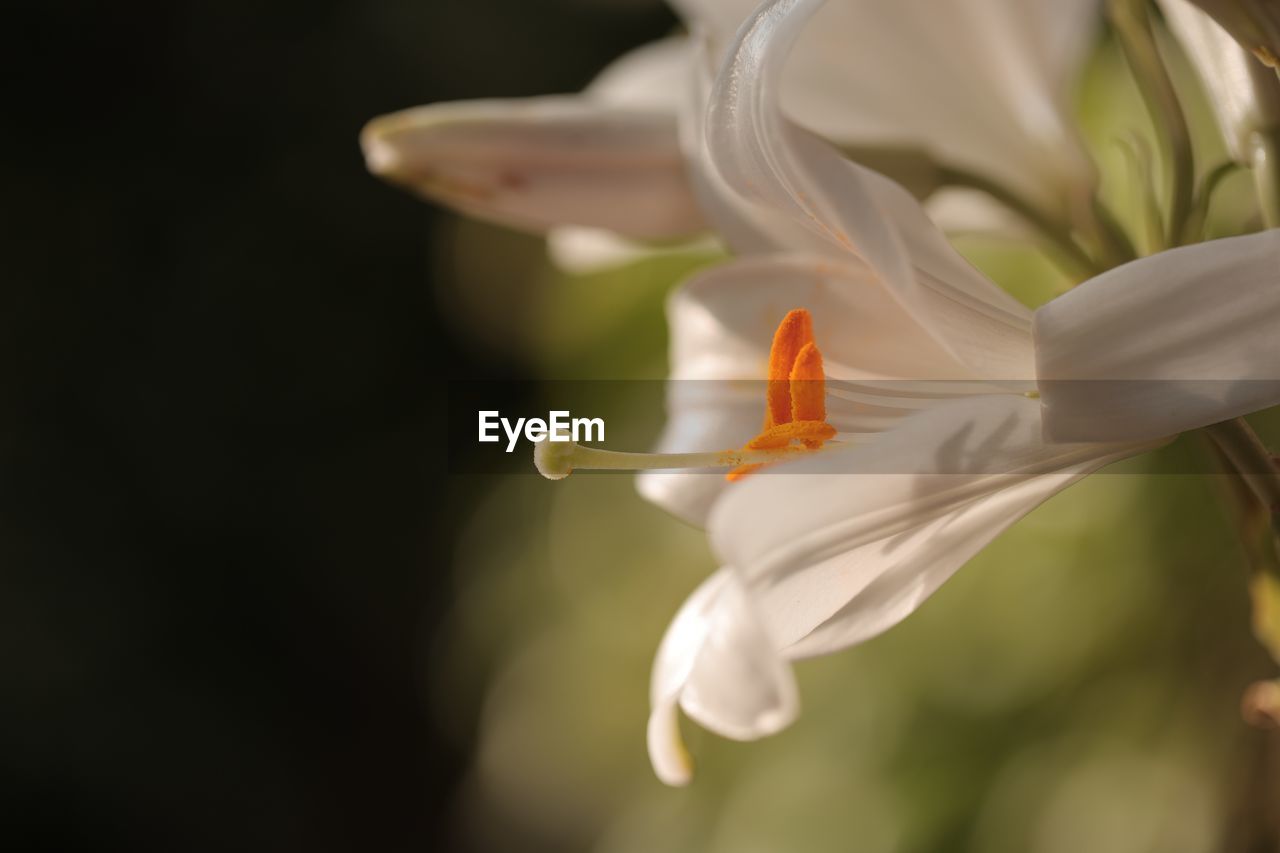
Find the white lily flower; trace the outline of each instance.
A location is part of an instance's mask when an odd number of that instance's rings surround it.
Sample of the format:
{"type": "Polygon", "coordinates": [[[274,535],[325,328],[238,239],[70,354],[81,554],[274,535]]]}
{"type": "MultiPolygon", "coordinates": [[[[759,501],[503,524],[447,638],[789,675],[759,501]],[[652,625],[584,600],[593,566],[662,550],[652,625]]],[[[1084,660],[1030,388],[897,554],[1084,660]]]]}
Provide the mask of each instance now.
{"type": "Polygon", "coordinates": [[[741,30],[737,46],[712,95],[706,146],[724,187],[791,224],[797,252],[786,256],[746,258],[696,278],[671,300],[673,377],[674,381],[663,451],[650,460],[575,447],[542,454],[542,470],[560,476],[577,466],[654,468],[736,466],[733,483],[698,473],[644,474],[642,492],[692,522],[705,523],[724,568],[689,599],[662,645],[653,674],[650,752],[661,779],[677,785],[689,779],[688,755],[678,740],[677,707],[720,734],[745,740],[775,732],[794,719],[798,706],[786,661],[837,650],[874,636],[905,618],[976,552],[1050,495],[1111,462],[1156,446],[1177,434],[1280,402],[1280,230],[1176,249],[1099,275],[1032,314],[965,263],[901,187],[854,163],[783,117],[778,102],[783,61],[821,0],[773,0],[741,30]],[[747,378],[769,379],[764,431],[750,389],[747,378]],[[689,453],[744,444],[740,452],[689,453]]]}
{"type": "MultiPolygon", "coordinates": [[[[549,236],[552,257],[570,270],[583,271],[624,262],[648,252],[647,242],[688,240],[707,228],[707,215],[732,247],[759,247],[760,239],[734,241],[714,174],[706,172],[698,141],[704,86],[757,0],[673,0],[695,34],[697,55],[687,39],[675,38],[641,48],[610,66],[582,95],[436,104],[379,117],[364,128],[362,143],[370,171],[469,215],[549,236]],[[681,151],[678,114],[686,146],[681,151]],[[710,210],[700,214],[698,197],[710,210]]],[[[783,98],[788,110],[807,127],[842,145],[900,152],[913,167],[928,171],[921,192],[934,190],[933,159],[997,183],[1051,216],[1064,220],[1093,193],[1093,169],[1066,117],[1067,93],[1098,24],[1098,0],[994,0],[941,4],[925,0],[846,0],[827,9],[825,20],[811,31],[786,83],[783,98]]],[[[929,208],[946,228],[1024,232],[1016,218],[973,190],[942,189],[929,208]]],[[[750,209],[728,212],[733,219],[752,220],[750,209]]]]}

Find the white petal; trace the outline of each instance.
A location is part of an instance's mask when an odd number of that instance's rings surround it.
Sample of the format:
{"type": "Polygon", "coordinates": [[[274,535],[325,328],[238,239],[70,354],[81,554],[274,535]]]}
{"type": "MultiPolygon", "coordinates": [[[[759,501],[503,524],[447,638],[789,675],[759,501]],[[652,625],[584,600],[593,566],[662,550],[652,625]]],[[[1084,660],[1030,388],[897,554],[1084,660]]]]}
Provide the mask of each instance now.
{"type": "Polygon", "coordinates": [[[607,230],[575,226],[561,226],[551,229],[547,234],[547,248],[549,257],[557,268],[572,274],[589,274],[597,271],[620,267],[649,257],[652,251],[647,244],[625,238],[607,230]]]}
{"type": "Polygon", "coordinates": [[[775,733],[793,722],[799,710],[797,690],[791,668],[781,657],[739,579],[732,573],[718,596],[714,607],[706,616],[709,629],[680,696],[680,707],[699,724],[726,737],[741,740],[752,740],[775,733]]]}
{"type": "Polygon", "coordinates": [[[1037,238],[1027,222],[1006,207],[980,191],[955,188],[944,188],[929,196],[923,204],[931,219],[947,233],[954,237],[960,235],[990,235],[1016,239],[1028,243],[1037,238]]]}
{"type": "Polygon", "coordinates": [[[904,618],[983,545],[1048,496],[1109,461],[1145,449],[1136,445],[1048,445],[1042,440],[1038,404],[1021,396],[972,396],[907,419],[868,446],[813,456],[759,473],[731,487],[712,511],[710,530],[716,554],[740,568],[774,639],[792,656],[828,651],[877,633],[904,618]]]}
{"type": "Polygon", "coordinates": [[[549,97],[507,101],[477,101],[436,104],[375,118],[362,131],[361,142],[369,169],[377,175],[476,217],[537,233],[558,225],[577,225],[608,229],[640,239],[666,239],[689,235],[706,227],[686,175],[674,116],[663,112],[639,111],[598,104],[584,97],[549,97]]]}
{"type": "Polygon", "coordinates": [[[777,78],[795,37],[802,31],[807,15],[820,5],[813,0],[776,0],[765,5],[743,29],[731,63],[718,80],[708,119],[708,142],[713,161],[726,183],[744,196],[775,207],[823,239],[830,254],[859,256],[904,306],[959,362],[988,378],[1023,379],[1033,375],[1029,312],[970,266],[954,250],[907,191],[883,177],[847,161],[821,140],[784,121],[777,107],[777,78]]]}
{"type": "MultiPolygon", "coordinates": [[[[949,163],[982,173],[1051,208],[1061,206],[1065,190],[1091,182],[1092,170],[1068,120],[1068,85],[1079,70],[1099,25],[1097,0],[987,0],[941,3],[931,0],[843,0],[825,4],[800,36],[798,47],[781,80],[781,106],[802,124],[840,143],[922,146],[949,163]]],[[[675,4],[712,33],[723,49],[757,5],[756,0],[680,0],[675,4]]]]}
{"type": "Polygon", "coordinates": [[[646,738],[650,760],[656,776],[665,784],[672,786],[685,786],[693,779],[693,761],[680,734],[677,702],[673,699],[651,709],[647,725],[646,738]]]}
{"type": "Polygon", "coordinates": [[[790,724],[798,712],[798,696],[790,667],[782,660],[760,622],[743,587],[731,569],[722,569],[705,581],[683,605],[665,635],[656,656],[651,683],[651,713],[648,731],[649,752],[656,772],[666,784],[687,784],[692,770],[688,754],[680,738],[676,713],[677,704],[701,725],[727,737],[746,741],[772,734],[790,724]]]}
{"type": "Polygon", "coordinates": [[[686,785],[692,774],[692,762],[680,736],[677,710],[680,693],[686,684],[709,630],[709,616],[723,587],[731,578],[729,570],[720,570],[700,585],[682,606],[663,637],[656,656],[651,676],[650,697],[651,710],[648,727],[648,749],[655,772],[664,783],[672,785],[686,785]]]}
{"type": "MultiPolygon", "coordinates": [[[[654,453],[702,452],[741,447],[759,431],[764,408],[763,383],[751,382],[738,392],[730,382],[675,382],[668,390],[668,416],[654,453]]],[[[637,477],[637,490],[646,499],[691,525],[703,527],[712,506],[727,484],[722,471],[646,471],[637,477]]]]}
{"type": "Polygon", "coordinates": [[[668,628],[659,647],[651,677],[650,700],[653,707],[677,700],[693,669],[697,657],[710,630],[711,620],[710,615],[717,606],[722,590],[733,581],[732,571],[722,568],[700,584],[684,603],[668,628]]]}
{"type": "Polygon", "coordinates": [[[603,70],[583,92],[587,97],[608,105],[640,110],[664,112],[674,115],[679,111],[684,88],[688,83],[690,64],[693,60],[692,49],[686,37],[672,37],[641,46],[616,60],[603,70]]]}
{"type": "MultiPolygon", "coordinates": [[[[666,306],[670,341],[670,380],[666,387],[667,417],[655,453],[715,451],[742,446],[759,432],[764,410],[764,380],[773,329],[789,307],[772,319],[760,310],[760,321],[747,329],[733,329],[718,312],[722,304],[742,306],[734,300],[745,288],[736,288],[735,270],[752,268],[752,262],[729,262],[699,274],[671,295],[666,306]],[[723,289],[728,295],[716,303],[715,295],[723,289]]],[[[721,472],[674,472],[656,471],[640,474],[637,483],[641,495],[691,524],[701,527],[712,504],[726,485],[721,472]]]]}
{"type": "Polygon", "coordinates": [[[724,251],[714,238],[709,235],[673,244],[657,244],[638,241],[601,229],[572,226],[562,226],[551,229],[547,235],[548,254],[556,268],[572,274],[587,275],[665,256],[690,253],[714,253],[724,251]]]}
{"type": "Polygon", "coordinates": [[[1221,126],[1229,151],[1238,162],[1250,162],[1250,136],[1265,124],[1264,115],[1280,116],[1280,85],[1276,84],[1274,73],[1266,69],[1209,16],[1187,0],[1158,0],[1167,22],[1189,55],[1209,95],[1209,101],[1221,126]],[[1255,75],[1267,75],[1269,86],[1261,87],[1255,85],[1255,75]]]}
{"type": "Polygon", "coordinates": [[[1037,357],[1046,433],[1053,440],[1140,440],[1171,435],[1280,403],[1280,230],[1174,249],[1122,266],[1087,282],[1042,307],[1036,314],[1037,357]]]}
{"type": "Polygon", "coordinates": [[[798,255],[776,255],[724,263],[694,277],[673,294],[668,303],[672,379],[765,379],[770,344],[777,325],[790,309],[807,308],[813,319],[815,336],[829,375],[843,379],[981,379],[948,353],[896,299],[882,280],[865,264],[852,255],[841,259],[798,255]]]}
{"type": "Polygon", "coordinates": [[[785,650],[787,657],[797,658],[829,653],[865,641],[887,630],[909,616],[951,576],[997,536],[1045,500],[1102,466],[1108,459],[1094,459],[1057,472],[1025,478],[1013,478],[969,502],[949,507],[946,512],[903,533],[854,548],[830,560],[827,570],[868,582],[836,611],[785,650]]]}
{"type": "Polygon", "coordinates": [[[718,236],[737,254],[763,254],[784,250],[799,251],[810,245],[820,252],[823,248],[821,240],[780,212],[738,193],[726,183],[712,161],[706,138],[706,114],[718,65],[704,32],[698,32],[693,42],[694,53],[679,115],[680,135],[690,179],[703,210],[718,236]]]}

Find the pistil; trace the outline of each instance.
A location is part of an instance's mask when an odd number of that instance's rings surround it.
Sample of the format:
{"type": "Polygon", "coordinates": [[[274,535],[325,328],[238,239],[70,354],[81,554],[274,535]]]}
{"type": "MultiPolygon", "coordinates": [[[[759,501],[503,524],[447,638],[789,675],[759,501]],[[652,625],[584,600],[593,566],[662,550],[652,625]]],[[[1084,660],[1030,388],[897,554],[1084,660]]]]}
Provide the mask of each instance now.
{"type": "MultiPolygon", "coordinates": [[[[746,448],[707,452],[681,453],[645,453],[614,451],[585,446],[572,442],[541,441],[535,445],[534,460],[539,473],[551,480],[562,479],[577,469],[626,471],[690,469],[713,470],[730,469],[767,464],[814,452],[803,446],[791,445],[760,449],[746,448]]],[[[840,447],[841,443],[829,443],[825,446],[831,450],[840,447]]]]}

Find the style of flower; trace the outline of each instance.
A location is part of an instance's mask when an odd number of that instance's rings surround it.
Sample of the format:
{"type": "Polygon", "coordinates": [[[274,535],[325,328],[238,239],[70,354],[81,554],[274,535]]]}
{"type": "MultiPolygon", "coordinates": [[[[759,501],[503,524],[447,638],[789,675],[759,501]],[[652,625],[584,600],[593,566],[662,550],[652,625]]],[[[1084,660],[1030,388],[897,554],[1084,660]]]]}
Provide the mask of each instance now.
{"type": "Polygon", "coordinates": [[[785,727],[798,713],[789,660],[836,651],[876,635],[904,619],[975,553],[1046,498],[1113,461],[1155,447],[1175,434],[1280,403],[1280,230],[1170,250],[1101,274],[1032,313],[974,270],[954,251],[911,195],[783,117],[779,103],[783,63],[820,0],[773,0],[745,26],[711,96],[706,138],[710,158],[724,187],[787,225],[790,253],[742,259],[703,273],[671,298],[672,372],[668,425],[658,456],[618,459],[596,448],[540,449],[542,470],[561,476],[574,467],[673,468],[771,463],[734,483],[696,472],[642,474],[641,492],[686,520],[705,525],[723,568],[697,590],[677,615],[657,654],[651,691],[650,754],[660,778],[675,785],[689,780],[690,766],[678,735],[677,707],[709,729],[739,740],[760,737],[785,727]],[[765,373],[769,342],[789,339],[772,327],[795,308],[808,313],[825,368],[825,417],[837,434],[810,448],[801,435],[784,447],[751,447],[761,421],[758,389],[743,379],[782,379],[765,373]],[[738,454],[684,452],[745,445],[738,454]]]}

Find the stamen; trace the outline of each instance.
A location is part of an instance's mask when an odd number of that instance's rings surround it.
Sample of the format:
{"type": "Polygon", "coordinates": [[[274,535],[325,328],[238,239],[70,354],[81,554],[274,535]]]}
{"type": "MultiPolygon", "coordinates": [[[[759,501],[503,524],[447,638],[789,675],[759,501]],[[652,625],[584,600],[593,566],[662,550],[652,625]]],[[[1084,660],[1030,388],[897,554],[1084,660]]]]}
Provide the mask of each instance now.
{"type": "MultiPolygon", "coordinates": [[[[822,356],[813,342],[805,345],[797,356],[790,375],[790,389],[792,416],[793,422],[816,422],[826,426],[825,387],[822,356]]],[[[804,438],[805,444],[813,450],[822,445],[822,438],[804,438]]],[[[832,436],[835,429],[831,429],[832,436]]]]}
{"type": "Polygon", "coordinates": [[[732,469],[724,476],[734,482],[785,458],[842,447],[832,440],[838,431],[826,421],[825,386],[822,357],[814,339],[811,316],[805,309],[794,309],[785,316],[775,332],[770,352],[764,425],[760,433],[741,449],[698,453],[652,454],[612,451],[566,442],[541,441],[535,445],[534,460],[538,470],[546,479],[562,479],[578,468],[604,470],[732,469]]]}
{"type": "MultiPolygon", "coordinates": [[[[826,423],[825,384],[822,357],[813,336],[811,317],[805,309],[794,309],[785,316],[775,333],[770,353],[769,374],[766,391],[766,412],[763,430],[745,446],[749,449],[784,449],[799,440],[805,450],[814,451],[836,435],[836,430],[826,423]]],[[[725,477],[730,481],[737,481],[758,470],[766,463],[756,463],[737,467],[725,477]]]]}
{"type": "MultiPolygon", "coordinates": [[[[837,435],[836,429],[824,421],[795,421],[768,428],[746,445],[747,449],[772,449],[776,452],[808,453],[818,449],[837,435]],[[793,439],[803,442],[803,447],[791,446],[793,439]]],[[[729,482],[736,482],[766,466],[770,462],[758,462],[739,466],[725,475],[729,482]]],[[[841,446],[833,443],[830,447],[841,446]]]]}
{"type": "MultiPolygon", "coordinates": [[[[552,442],[544,440],[534,446],[534,460],[536,468],[547,479],[556,480],[565,478],[576,469],[613,470],[716,469],[757,466],[808,453],[804,447],[793,446],[759,449],[750,448],[698,453],[642,453],[613,451],[585,446],[572,442],[552,442]]],[[[830,449],[836,449],[840,444],[832,444],[830,449]]]]}

